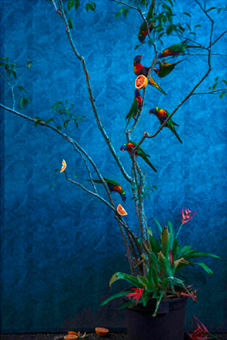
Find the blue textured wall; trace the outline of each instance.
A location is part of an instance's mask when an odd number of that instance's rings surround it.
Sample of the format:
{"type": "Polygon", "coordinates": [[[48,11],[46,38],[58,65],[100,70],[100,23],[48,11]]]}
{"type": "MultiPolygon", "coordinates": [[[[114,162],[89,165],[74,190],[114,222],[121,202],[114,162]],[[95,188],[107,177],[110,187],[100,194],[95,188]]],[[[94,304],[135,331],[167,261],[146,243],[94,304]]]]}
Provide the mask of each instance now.
{"type": "MultiPolygon", "coordinates": [[[[112,213],[105,206],[65,180],[64,175],[52,177],[56,168],[60,167],[63,158],[67,160],[69,172],[75,168],[77,178],[87,185],[84,165],[71,146],[53,132],[17,117],[10,113],[1,111],[1,256],[2,281],[1,288],[1,332],[48,332],[68,329],[89,330],[98,325],[118,329],[123,327],[123,315],[116,310],[117,301],[102,308],[98,307],[100,300],[109,293],[107,281],[115,271],[129,271],[119,230],[112,213]],[[55,184],[53,190],[48,189],[53,180],[55,184]]],[[[208,251],[226,257],[226,109],[226,96],[221,101],[215,94],[207,97],[193,96],[173,117],[180,126],[177,131],[184,142],[181,146],[168,129],[164,129],[155,139],[145,141],[143,147],[151,156],[152,163],[158,168],[158,174],[152,174],[145,164],[143,170],[148,171],[150,183],[159,188],[146,203],[149,225],[153,227],[152,216],[157,217],[164,226],[168,219],[179,226],[181,206],[186,206],[197,213],[193,220],[185,225],[181,237],[181,243],[192,244],[201,251],[208,251]]],[[[22,84],[27,90],[32,104],[23,111],[32,116],[49,117],[51,105],[57,100],[67,99],[76,105],[77,114],[85,115],[86,119],[73,135],[92,156],[106,176],[118,179],[129,193],[130,188],[119,171],[95,124],[81,66],[75,58],[67,40],[63,23],[55,13],[49,1],[2,0],[2,55],[7,56],[21,66],[31,59],[34,64],[22,84]]],[[[99,113],[116,149],[125,141],[122,134],[125,118],[131,104],[134,92],[133,61],[140,18],[132,11],[126,19],[113,20],[117,6],[110,1],[98,0],[96,12],[78,11],[73,36],[79,52],[85,56],[99,113]]],[[[199,288],[197,306],[189,301],[187,308],[187,330],[192,326],[192,316],[196,315],[212,331],[227,331],[225,296],[226,262],[212,259],[206,262],[214,269],[215,275],[211,280],[199,269],[188,274],[199,288]]],[[[149,87],[143,115],[133,138],[137,142],[145,129],[150,133],[155,132],[159,122],[147,112],[153,106],[163,106],[171,111],[183,99],[201,76],[202,69],[206,68],[206,57],[190,56],[170,75],[159,82],[169,95],[165,97],[149,87]]],[[[189,0],[179,5],[182,12],[191,7],[202,27],[200,40],[204,43],[208,30],[208,22],[194,2],[189,0]]],[[[217,75],[226,80],[226,57],[212,56],[212,81],[217,75]]],[[[223,31],[226,14],[212,11],[217,20],[215,25],[216,37],[223,31]]],[[[144,47],[137,51],[143,55],[143,64],[149,65],[153,57],[151,49],[144,47]]],[[[130,215],[126,219],[134,226],[135,215],[132,201],[128,199],[124,206],[130,215]]],[[[7,106],[12,106],[9,90],[5,85],[0,99],[7,106]]],[[[214,52],[226,53],[226,35],[215,45],[214,52]]],[[[119,151],[119,155],[126,168],[130,172],[130,164],[128,155],[119,151]]],[[[224,6],[225,0],[215,1],[217,7],[224,6]]],[[[208,81],[199,89],[207,91],[208,81]]],[[[119,201],[116,193],[113,200],[119,201]]]]}

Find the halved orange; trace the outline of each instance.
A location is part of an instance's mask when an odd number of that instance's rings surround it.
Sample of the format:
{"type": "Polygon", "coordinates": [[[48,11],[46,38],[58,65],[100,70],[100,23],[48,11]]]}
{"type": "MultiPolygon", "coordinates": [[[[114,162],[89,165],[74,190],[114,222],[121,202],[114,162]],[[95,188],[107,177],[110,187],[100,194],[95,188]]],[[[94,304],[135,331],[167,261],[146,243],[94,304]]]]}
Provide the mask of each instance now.
{"type": "Polygon", "coordinates": [[[123,216],[127,215],[127,213],[125,209],[123,208],[121,204],[118,204],[117,209],[118,214],[123,216]]]}
{"type": "Polygon", "coordinates": [[[135,86],[138,90],[139,89],[146,87],[148,82],[147,77],[144,76],[144,75],[140,75],[136,78],[135,82],[135,86]]]}
{"type": "Polygon", "coordinates": [[[77,335],[69,334],[65,336],[64,335],[64,340],[77,340],[79,337],[77,335]]]}
{"type": "Polygon", "coordinates": [[[64,170],[65,172],[65,170],[67,166],[66,162],[63,158],[62,162],[62,166],[60,172],[61,174],[64,170]]]}
{"type": "Polygon", "coordinates": [[[109,332],[109,330],[105,328],[100,327],[96,327],[95,330],[96,334],[100,336],[101,337],[105,337],[109,332]]]}

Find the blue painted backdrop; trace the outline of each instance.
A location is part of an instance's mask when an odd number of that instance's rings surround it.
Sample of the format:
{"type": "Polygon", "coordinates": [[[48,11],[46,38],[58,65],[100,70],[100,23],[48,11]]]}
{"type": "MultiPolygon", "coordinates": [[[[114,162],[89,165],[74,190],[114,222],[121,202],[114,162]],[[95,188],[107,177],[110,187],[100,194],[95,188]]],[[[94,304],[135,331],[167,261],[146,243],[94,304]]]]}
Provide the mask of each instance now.
{"type": "MultiPolygon", "coordinates": [[[[33,124],[8,112],[1,111],[1,267],[1,324],[2,332],[53,332],[71,329],[90,330],[98,325],[119,329],[124,327],[122,314],[116,310],[117,301],[102,308],[98,306],[103,297],[109,295],[108,280],[115,271],[128,271],[124,247],[113,213],[104,205],[75,186],[65,181],[64,175],[53,176],[55,169],[60,167],[63,158],[67,160],[69,174],[73,175],[74,169],[78,180],[87,185],[86,169],[79,156],[68,143],[55,133],[43,127],[35,128],[33,124]],[[49,190],[52,181],[56,185],[49,190]]],[[[183,244],[193,244],[198,250],[213,252],[225,258],[226,252],[226,97],[210,95],[206,97],[194,96],[175,114],[174,119],[180,126],[177,130],[183,141],[182,146],[167,128],[154,139],[145,141],[143,147],[151,156],[152,163],[158,168],[158,174],[151,173],[145,164],[140,163],[148,173],[150,183],[158,188],[146,202],[149,226],[154,227],[152,217],[157,217],[162,225],[166,225],[168,218],[178,227],[181,216],[181,209],[184,205],[197,213],[191,222],[184,226],[180,239],[183,244]]],[[[8,56],[22,68],[30,59],[34,63],[21,83],[27,91],[31,104],[22,111],[33,117],[39,116],[48,120],[54,101],[66,99],[76,105],[76,113],[87,117],[72,134],[91,155],[106,177],[118,178],[128,193],[131,189],[119,171],[95,123],[81,66],[73,53],[66,36],[64,25],[49,1],[2,0],[2,56],[8,56]]],[[[114,19],[118,6],[111,1],[98,0],[96,12],[87,12],[83,7],[76,13],[75,26],[72,34],[79,52],[85,57],[99,114],[116,150],[125,142],[122,133],[126,115],[130,107],[134,93],[133,59],[137,53],[143,54],[143,64],[149,65],[153,57],[152,51],[146,46],[134,51],[141,18],[133,11],[125,18],[114,19]]],[[[175,108],[194,86],[206,68],[207,58],[203,56],[184,56],[185,61],[171,74],[159,82],[169,95],[165,97],[154,89],[148,88],[144,112],[132,139],[139,140],[144,130],[153,133],[158,127],[158,121],[147,113],[151,107],[162,106],[171,110],[175,108]]],[[[197,305],[188,301],[186,329],[192,328],[192,316],[196,315],[212,331],[227,331],[225,299],[226,262],[212,259],[206,262],[214,269],[215,275],[211,280],[197,267],[196,274],[190,271],[189,276],[199,289],[197,305]]],[[[204,44],[208,34],[209,23],[195,3],[189,0],[179,5],[182,12],[192,8],[196,19],[193,23],[185,16],[192,26],[198,22],[202,24],[200,40],[204,44]]],[[[212,56],[211,84],[217,75],[226,80],[226,57],[212,56]]],[[[216,19],[214,39],[223,31],[226,20],[226,12],[211,11],[216,19]]],[[[129,214],[127,220],[132,225],[136,224],[134,209],[129,193],[125,207],[129,214]]],[[[4,85],[0,101],[11,108],[12,103],[9,89],[4,85]]],[[[225,36],[214,46],[214,52],[226,53],[227,36],[225,36]]],[[[119,156],[129,172],[130,164],[128,155],[119,151],[119,156]]],[[[215,1],[215,6],[223,7],[225,0],[215,1]]],[[[207,91],[208,81],[198,90],[207,91]]],[[[124,285],[119,283],[112,291],[116,291],[124,285]]],[[[120,198],[114,193],[114,200],[118,203],[120,198]]],[[[101,187],[101,194],[106,195],[101,187]]]]}

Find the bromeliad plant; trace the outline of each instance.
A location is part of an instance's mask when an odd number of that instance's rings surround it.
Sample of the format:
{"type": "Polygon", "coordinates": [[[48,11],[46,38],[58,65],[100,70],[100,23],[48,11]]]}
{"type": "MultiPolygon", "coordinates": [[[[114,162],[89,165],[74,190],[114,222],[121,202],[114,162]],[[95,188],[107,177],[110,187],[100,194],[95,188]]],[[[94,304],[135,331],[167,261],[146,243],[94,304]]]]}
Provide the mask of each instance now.
{"type": "Polygon", "coordinates": [[[211,257],[220,259],[219,256],[209,253],[200,252],[192,248],[192,245],[181,246],[178,242],[178,237],[183,225],[189,221],[195,214],[190,215],[191,211],[186,209],[182,211],[182,221],[175,238],[173,224],[168,221],[168,227],[164,226],[163,229],[155,218],[160,234],[160,238],[156,238],[151,229],[148,230],[149,236],[148,240],[141,240],[140,243],[144,250],[141,260],[144,264],[146,268],[146,275],[133,276],[125,273],[119,272],[115,273],[111,278],[109,282],[110,286],[115,282],[121,279],[126,281],[133,285],[133,287],[111,296],[103,301],[100,306],[103,306],[112,300],[119,297],[126,297],[130,300],[119,308],[133,307],[141,302],[145,307],[149,300],[156,299],[156,307],[153,316],[156,316],[160,303],[164,299],[168,299],[176,297],[185,297],[192,298],[193,301],[197,302],[196,290],[193,290],[191,285],[187,287],[181,277],[180,272],[184,267],[197,265],[201,266],[205,272],[212,276],[214,272],[204,263],[191,261],[191,259],[201,257],[211,257]]]}

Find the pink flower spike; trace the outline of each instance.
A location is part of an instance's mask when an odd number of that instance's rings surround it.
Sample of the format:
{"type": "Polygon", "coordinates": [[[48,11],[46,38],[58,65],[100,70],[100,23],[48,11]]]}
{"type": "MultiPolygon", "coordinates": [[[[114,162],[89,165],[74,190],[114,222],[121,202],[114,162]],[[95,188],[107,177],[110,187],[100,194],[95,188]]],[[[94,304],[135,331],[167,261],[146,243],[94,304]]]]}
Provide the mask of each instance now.
{"type": "Polygon", "coordinates": [[[128,297],[129,299],[136,300],[136,304],[138,304],[139,301],[143,294],[144,289],[138,288],[132,288],[130,289],[135,291],[134,293],[130,293],[127,295],[125,296],[128,297]]]}
{"type": "Polygon", "coordinates": [[[188,211],[186,208],[185,206],[185,212],[183,208],[182,209],[182,224],[184,224],[188,222],[196,213],[198,211],[194,212],[194,214],[190,216],[191,210],[188,209],[188,211]]]}

